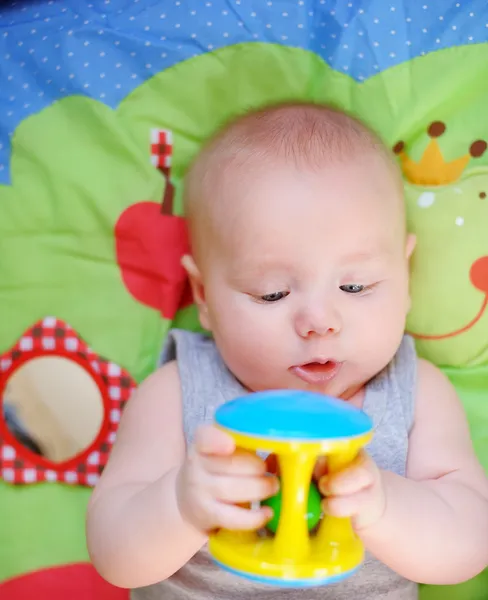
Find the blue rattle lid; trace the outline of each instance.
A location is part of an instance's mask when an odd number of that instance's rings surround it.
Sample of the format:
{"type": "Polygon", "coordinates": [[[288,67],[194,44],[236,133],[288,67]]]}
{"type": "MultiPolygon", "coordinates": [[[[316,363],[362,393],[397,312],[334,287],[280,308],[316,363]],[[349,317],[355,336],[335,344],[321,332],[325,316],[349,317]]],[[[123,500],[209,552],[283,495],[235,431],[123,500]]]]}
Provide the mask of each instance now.
{"type": "Polygon", "coordinates": [[[361,436],[371,431],[373,427],[371,419],[361,410],[339,399],[311,392],[292,390],[277,390],[252,393],[235,399],[220,406],[215,413],[215,420],[217,424],[234,432],[264,438],[294,439],[309,440],[336,439],[361,436]]]}

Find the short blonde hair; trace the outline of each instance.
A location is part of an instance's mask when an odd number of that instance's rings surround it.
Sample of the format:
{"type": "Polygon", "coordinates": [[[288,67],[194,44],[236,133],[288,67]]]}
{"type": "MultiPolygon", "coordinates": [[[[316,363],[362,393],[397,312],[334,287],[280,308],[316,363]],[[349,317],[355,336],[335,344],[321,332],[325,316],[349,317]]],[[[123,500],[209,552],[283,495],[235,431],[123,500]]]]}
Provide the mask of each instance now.
{"type": "Polygon", "coordinates": [[[366,153],[378,154],[391,169],[401,186],[400,170],[392,152],[384,145],[379,136],[357,119],[331,106],[304,102],[277,104],[248,112],[225,124],[204,146],[188,170],[185,178],[183,199],[185,214],[188,219],[191,235],[195,236],[196,225],[206,220],[213,211],[214,201],[219,196],[222,186],[233,176],[233,185],[238,185],[242,174],[249,175],[247,166],[257,170],[267,168],[274,161],[285,161],[295,168],[313,171],[317,171],[333,163],[356,160],[366,153]]]}

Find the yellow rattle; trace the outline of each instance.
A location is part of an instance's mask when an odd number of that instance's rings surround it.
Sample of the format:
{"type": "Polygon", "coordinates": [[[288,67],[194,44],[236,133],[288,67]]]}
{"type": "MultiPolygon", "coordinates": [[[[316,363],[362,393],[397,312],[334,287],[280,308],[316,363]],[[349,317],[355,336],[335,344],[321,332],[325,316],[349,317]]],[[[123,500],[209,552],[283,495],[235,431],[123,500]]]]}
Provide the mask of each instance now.
{"type": "Polygon", "coordinates": [[[210,536],[209,549],[215,561],[223,568],[237,575],[262,583],[266,583],[281,587],[308,587],[334,583],[349,576],[357,570],[363,561],[364,549],[361,541],[353,530],[350,518],[324,516],[314,532],[310,533],[307,521],[308,496],[314,466],[318,458],[325,455],[329,472],[343,468],[355,458],[359,451],[372,438],[372,422],[364,412],[338,399],[309,392],[285,390],[258,392],[232,401],[220,406],[215,415],[215,424],[232,436],[239,448],[276,454],[280,467],[281,491],[281,507],[275,536],[264,536],[254,531],[239,532],[222,529],[210,536]]]}

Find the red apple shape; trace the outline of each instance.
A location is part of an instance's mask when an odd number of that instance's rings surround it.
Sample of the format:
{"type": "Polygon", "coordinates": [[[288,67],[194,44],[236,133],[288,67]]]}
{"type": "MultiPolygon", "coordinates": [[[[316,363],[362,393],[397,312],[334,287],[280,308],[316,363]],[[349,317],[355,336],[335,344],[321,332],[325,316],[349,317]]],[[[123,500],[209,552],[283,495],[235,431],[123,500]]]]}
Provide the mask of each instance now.
{"type": "Polygon", "coordinates": [[[112,586],[100,577],[91,564],[85,563],[79,563],[47,568],[22,575],[0,583],[0,599],[5,600],[99,600],[129,600],[129,591],[112,586]]]}
{"type": "Polygon", "coordinates": [[[185,219],[171,214],[163,214],[159,203],[148,201],[143,201],[132,205],[122,212],[115,226],[115,236],[117,260],[125,287],[136,300],[161,312],[164,318],[172,320],[178,309],[191,304],[192,300],[185,271],[181,265],[181,257],[189,251],[188,233],[185,219]]]}

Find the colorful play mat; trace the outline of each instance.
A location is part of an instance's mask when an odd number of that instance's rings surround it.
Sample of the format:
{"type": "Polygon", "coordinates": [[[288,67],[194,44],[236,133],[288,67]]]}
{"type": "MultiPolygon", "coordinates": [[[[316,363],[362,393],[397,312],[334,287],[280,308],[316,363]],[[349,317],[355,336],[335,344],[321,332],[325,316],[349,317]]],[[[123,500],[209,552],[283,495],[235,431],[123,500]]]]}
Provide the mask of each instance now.
{"type": "MultiPolygon", "coordinates": [[[[455,384],[467,412],[477,454],[488,471],[488,22],[487,0],[82,0],[20,0],[0,3],[0,382],[3,404],[0,440],[0,599],[5,600],[123,600],[129,593],[102,582],[89,563],[84,536],[84,516],[90,492],[106,462],[124,405],[137,384],[154,370],[169,326],[197,329],[198,325],[179,257],[188,245],[181,210],[181,181],[187,165],[205,139],[226,119],[250,108],[288,99],[333,103],[359,116],[377,131],[396,154],[403,169],[409,225],[418,238],[412,277],[413,304],[407,328],[417,341],[418,352],[441,367],[455,384]],[[58,416],[47,423],[44,437],[33,438],[26,427],[40,422],[39,411],[21,398],[44,394],[45,402],[54,402],[53,381],[64,384],[58,416]],[[99,396],[98,409],[77,403],[86,384],[99,396]],[[59,361],[79,366],[81,380],[59,374],[59,361]],[[98,422],[88,438],[81,424],[98,422]],[[35,370],[35,360],[59,360],[48,363],[35,370]],[[74,434],[64,427],[71,416],[74,434]]],[[[422,600],[487,600],[488,572],[465,584],[451,587],[422,587],[422,600]]]]}

